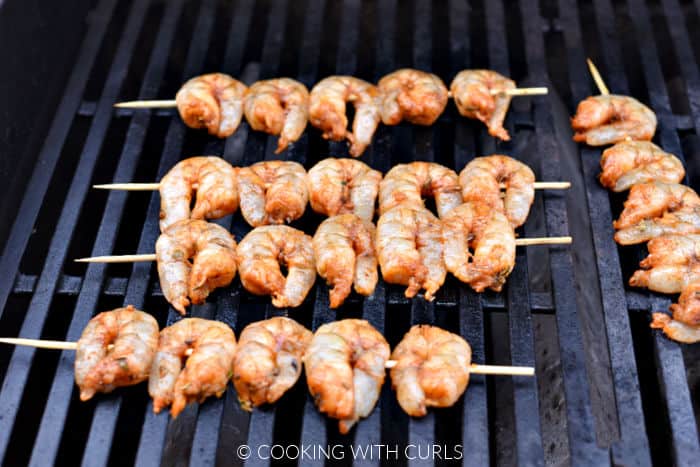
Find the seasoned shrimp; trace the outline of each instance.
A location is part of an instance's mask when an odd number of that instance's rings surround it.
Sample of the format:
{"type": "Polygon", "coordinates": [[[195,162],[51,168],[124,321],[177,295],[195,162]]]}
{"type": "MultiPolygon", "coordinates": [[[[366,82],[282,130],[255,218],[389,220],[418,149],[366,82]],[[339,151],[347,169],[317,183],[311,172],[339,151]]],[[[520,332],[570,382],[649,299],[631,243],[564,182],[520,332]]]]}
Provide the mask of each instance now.
{"type": "Polygon", "coordinates": [[[613,144],[627,139],[648,141],[652,139],[656,130],[657,120],[653,111],[637,100],[629,96],[611,95],[600,95],[590,97],[580,102],[575,115],[571,121],[572,128],[575,132],[573,139],[578,142],[583,142],[592,146],[599,146],[613,144]]]}
{"type": "Polygon", "coordinates": [[[429,126],[433,124],[445,109],[448,99],[448,91],[444,83],[437,75],[414,69],[405,68],[398,70],[383,77],[378,84],[381,97],[381,115],[384,125],[398,125],[403,119],[414,124],[429,126]]]}
{"type": "Polygon", "coordinates": [[[306,126],[308,118],[309,94],[307,88],[301,83],[289,78],[279,78],[255,82],[245,93],[244,106],[246,119],[254,130],[280,136],[276,153],[284,151],[290,143],[297,141],[301,136],[306,126]]]}
{"type": "Polygon", "coordinates": [[[373,224],[352,214],[344,214],[331,217],[322,222],[318,228],[313,238],[313,246],[317,271],[331,285],[330,296],[330,308],[336,308],[341,305],[349,294],[354,283],[355,290],[361,295],[368,296],[373,293],[378,280],[377,261],[374,244],[375,240],[375,228],[373,224]]]}
{"type": "Polygon", "coordinates": [[[679,234],[700,233],[700,197],[689,187],[678,184],[669,184],[657,182],[651,182],[632,186],[627,200],[624,204],[624,209],[619,218],[614,224],[616,230],[615,239],[619,244],[626,245],[640,243],[665,234],[679,234]]]}
{"type": "Polygon", "coordinates": [[[186,125],[194,129],[206,128],[210,134],[221,138],[225,138],[233,134],[239,126],[243,113],[243,99],[246,89],[244,84],[228,75],[220,73],[211,73],[192,78],[183,85],[176,95],[176,104],[181,117],[186,125]]]}
{"type": "Polygon", "coordinates": [[[465,390],[469,381],[469,368],[471,361],[471,349],[468,343],[460,336],[430,325],[414,325],[395,348],[390,358],[397,362],[390,372],[392,386],[396,392],[399,404],[409,416],[421,417],[427,414],[427,407],[451,407],[465,390]]]}
{"type": "Polygon", "coordinates": [[[214,219],[223,217],[236,211],[238,207],[239,200],[236,179],[236,169],[221,158],[201,156],[184,160],[175,165],[162,179],[159,185],[161,200],[160,219],[160,227],[162,231],[178,221],[189,219],[214,219]],[[195,204],[191,210],[192,193],[196,193],[195,204]]]}
{"type": "Polygon", "coordinates": [[[242,239],[237,249],[238,265],[242,285],[250,292],[257,295],[272,295],[272,305],[278,307],[295,307],[301,305],[316,279],[316,274],[311,237],[296,229],[286,226],[265,226],[255,228],[242,239]],[[287,268],[288,273],[286,279],[279,268],[282,265],[287,268]]]}
{"type": "Polygon", "coordinates": [[[475,118],[486,124],[490,135],[505,141],[511,140],[509,135],[503,124],[512,97],[504,93],[494,95],[490,94],[495,91],[504,91],[517,88],[515,82],[491,70],[464,70],[457,74],[450,86],[452,96],[461,115],[470,118],[475,118]]]}
{"type": "Polygon", "coordinates": [[[133,385],[148,379],[151,366],[158,344],[158,324],[152,316],[130,306],[100,313],[90,320],[77,343],[77,350],[75,360],[75,380],[80,390],[80,400],[86,401],[92,398],[96,392],[108,393],[119,387],[133,385]]]}
{"type": "Polygon", "coordinates": [[[504,212],[514,227],[518,227],[525,223],[534,199],[534,189],[535,175],[528,166],[510,157],[503,155],[492,155],[484,157],[478,157],[473,160],[461,171],[459,178],[462,188],[462,194],[464,202],[478,202],[485,203],[491,207],[504,212]],[[505,197],[501,195],[500,183],[506,184],[505,197]]]}
{"type": "Polygon", "coordinates": [[[302,165],[296,162],[288,161],[263,161],[244,168],[240,169],[238,178],[240,198],[240,207],[242,215],[249,224],[254,227],[265,225],[288,223],[302,216],[305,210],[309,198],[306,180],[306,172],[302,165]]]}
{"type": "Polygon", "coordinates": [[[515,265],[515,231],[504,214],[482,203],[465,203],[451,211],[443,220],[444,259],[447,270],[463,282],[470,284],[473,289],[480,293],[487,288],[499,292],[515,265]]]}
{"type": "Polygon", "coordinates": [[[184,315],[190,303],[197,304],[203,303],[210,292],[219,287],[224,287],[230,284],[236,273],[236,246],[235,241],[229,232],[221,226],[199,220],[177,222],[161,234],[156,243],[156,254],[161,288],[166,299],[178,311],[184,315]]]}
{"type": "Polygon", "coordinates": [[[434,300],[434,294],[444,282],[446,275],[446,270],[443,258],[442,224],[431,212],[424,208],[403,205],[386,212],[378,219],[376,240],[377,254],[383,278],[386,282],[408,286],[404,295],[409,298],[414,297],[421,288],[425,289],[425,300],[434,300]]]}
{"type": "Polygon", "coordinates": [[[690,344],[700,342],[700,326],[693,326],[677,321],[667,314],[658,312],[652,314],[653,319],[650,327],[656,329],[661,329],[667,337],[678,342],[690,344]]]}
{"type": "Polygon", "coordinates": [[[678,183],[682,181],[685,175],[685,170],[680,160],[675,156],[664,151],[653,143],[646,141],[623,141],[605,150],[602,155],[601,162],[602,171],[599,178],[602,185],[616,192],[627,191],[632,185],[656,181],[667,183],[678,183]]]}
{"type": "Polygon", "coordinates": [[[375,203],[383,175],[359,160],[328,158],[319,162],[309,170],[307,176],[311,207],[316,212],[329,216],[348,213],[353,213],[363,219],[371,221],[374,215],[375,203]]]}
{"type": "Polygon", "coordinates": [[[459,179],[454,171],[437,163],[429,162],[412,162],[412,163],[396,165],[388,172],[380,184],[379,191],[379,209],[381,215],[394,207],[404,204],[419,208],[424,207],[423,196],[434,197],[439,217],[443,217],[462,202],[460,191],[459,179]]]}
{"type": "Polygon", "coordinates": [[[171,414],[174,418],[191,402],[202,402],[210,396],[220,397],[226,389],[228,381],[232,377],[234,356],[236,351],[236,340],[233,331],[225,323],[199,318],[186,318],[162,330],[159,337],[158,350],[154,358],[148,385],[149,394],[153,399],[153,409],[156,414],[171,404],[171,414]]]}
{"type": "Polygon", "coordinates": [[[240,336],[233,365],[233,380],[242,409],[250,411],[254,407],[275,402],[290,388],[295,384],[301,373],[303,357],[313,335],[308,329],[291,319],[284,317],[275,317],[248,325],[243,331],[240,336]]]}
{"type": "Polygon", "coordinates": [[[369,416],[376,403],[385,377],[385,365],[390,353],[389,345],[381,334],[365,320],[347,319],[322,325],[315,333],[304,358],[305,372],[309,390],[319,410],[331,417],[339,420],[339,431],[345,435],[359,419],[369,416]]]}
{"type": "Polygon", "coordinates": [[[361,155],[369,145],[380,120],[379,95],[378,89],[373,85],[365,81],[349,76],[331,76],[317,83],[311,91],[309,115],[311,124],[322,131],[324,138],[336,141],[347,139],[350,143],[350,155],[357,157],[361,155]],[[348,123],[346,112],[346,102],[351,102],[355,107],[355,116],[351,132],[347,131],[348,123]]]}

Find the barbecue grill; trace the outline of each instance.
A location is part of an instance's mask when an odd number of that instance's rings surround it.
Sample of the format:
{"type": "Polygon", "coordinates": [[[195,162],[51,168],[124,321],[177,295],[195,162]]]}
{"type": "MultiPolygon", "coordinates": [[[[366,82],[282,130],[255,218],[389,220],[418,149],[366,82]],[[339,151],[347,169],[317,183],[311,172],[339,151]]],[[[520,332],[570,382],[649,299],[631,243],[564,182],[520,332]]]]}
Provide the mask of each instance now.
{"type": "MultiPolygon", "coordinates": [[[[624,285],[645,249],[615,246],[611,221],[619,214],[623,198],[608,192],[596,181],[601,150],[574,146],[567,121],[577,102],[595,92],[584,62],[588,55],[597,63],[613,92],[630,94],[650,104],[660,120],[657,139],[664,149],[685,159],[691,186],[697,187],[700,117],[700,3],[687,0],[493,1],[300,0],[228,1],[97,0],[79,3],[69,16],[52,6],[7,0],[0,8],[2,24],[16,23],[21,2],[27,12],[14,27],[30,28],[36,17],[52,18],[34,37],[24,32],[28,45],[53,49],[55,56],[9,61],[5,70],[19,77],[29,69],[57,84],[41,88],[29,81],[14,82],[8,107],[0,122],[8,131],[1,160],[7,194],[2,213],[8,218],[0,269],[0,326],[2,335],[75,341],[94,313],[127,304],[150,311],[163,327],[181,318],[163,298],[151,263],[74,265],[73,257],[152,252],[158,234],[159,194],[91,191],[92,183],[159,180],[178,160],[196,154],[219,155],[235,166],[275,158],[276,138],[248,130],[247,123],[225,142],[185,128],[173,110],[114,110],[112,105],[119,100],[172,98],[183,80],[206,71],[224,71],[248,83],[273,76],[291,76],[309,86],[328,74],[350,74],[375,82],[386,73],[407,66],[432,71],[448,82],[460,69],[489,67],[525,85],[549,86],[550,96],[514,100],[506,125],[514,140],[497,144],[480,124],[459,117],[452,105],[433,127],[380,127],[363,160],[382,172],[401,162],[430,159],[459,170],[476,155],[504,152],[530,164],[540,180],[571,180],[572,190],[539,192],[522,236],[574,236],[574,246],[519,249],[516,266],[502,293],[477,294],[456,280],[449,279],[433,303],[404,299],[402,287],[381,283],[368,299],[353,295],[340,310],[329,310],[327,287],[319,281],[301,308],[274,310],[268,300],[245,292],[238,281],[211,296],[207,305],[191,307],[191,315],[222,320],[239,332],[247,323],[285,312],[313,329],[338,317],[364,317],[385,334],[392,348],[413,323],[434,323],[463,336],[472,344],[475,362],[537,366],[536,379],[472,376],[465,397],[452,408],[431,411],[424,419],[411,419],[402,412],[387,383],[373,413],[346,436],[317,411],[302,381],[274,406],[248,413],[239,408],[232,386],[221,399],[188,407],[176,420],[154,415],[144,387],[126,388],[81,404],[73,379],[73,353],[0,346],[0,457],[8,465],[185,465],[289,463],[410,464],[461,462],[470,465],[647,465],[695,465],[700,460],[697,346],[681,346],[648,329],[649,311],[667,309],[670,299],[624,285]],[[261,445],[299,446],[277,459],[263,459],[255,450],[261,445]],[[365,460],[353,460],[351,446],[385,445],[365,460]],[[242,445],[250,446],[253,454],[246,460],[242,445]]],[[[280,156],[310,166],[327,156],[347,156],[346,144],[326,142],[310,127],[300,141],[280,156]]],[[[239,215],[217,221],[241,239],[249,229],[239,215]]],[[[308,211],[295,225],[311,234],[322,218],[308,211]]],[[[2,56],[14,56],[21,45],[11,39],[0,46],[2,56]]]]}

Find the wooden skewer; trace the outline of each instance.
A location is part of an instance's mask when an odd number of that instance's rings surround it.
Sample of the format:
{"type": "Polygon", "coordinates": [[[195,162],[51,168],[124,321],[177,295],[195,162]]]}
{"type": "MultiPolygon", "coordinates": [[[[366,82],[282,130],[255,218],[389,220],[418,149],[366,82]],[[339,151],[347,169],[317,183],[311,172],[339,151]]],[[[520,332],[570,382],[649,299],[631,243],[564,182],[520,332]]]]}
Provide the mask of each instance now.
{"type": "Polygon", "coordinates": [[[552,245],[571,244],[573,240],[571,236],[563,236],[561,237],[544,237],[522,238],[516,238],[515,242],[516,246],[543,245],[552,245]]]}
{"type": "Polygon", "coordinates": [[[548,87],[530,87],[528,88],[518,88],[503,90],[497,90],[495,89],[490,91],[491,95],[497,95],[504,94],[510,96],[521,96],[544,95],[548,94],[548,87]]]}
{"type": "MultiPolygon", "coordinates": [[[[15,345],[27,346],[46,349],[69,350],[77,350],[77,342],[71,342],[47,340],[20,338],[0,338],[0,343],[15,345]]],[[[190,356],[193,352],[194,349],[188,348],[185,352],[185,356],[190,356]]],[[[112,350],[115,346],[113,344],[109,344],[107,348],[108,350],[112,350]]]]}
{"type": "Polygon", "coordinates": [[[176,100],[144,100],[142,101],[132,101],[122,102],[114,104],[114,107],[121,108],[131,108],[135,109],[152,108],[173,108],[177,107],[176,100]]]}
{"type": "Polygon", "coordinates": [[[591,74],[598,88],[601,95],[609,95],[610,92],[599,72],[599,71],[592,61],[587,57],[587,63],[591,74]]]}
{"type": "MultiPolygon", "coordinates": [[[[534,367],[516,366],[479,365],[473,363],[469,365],[469,372],[475,374],[498,375],[532,376],[536,373],[534,367]]],[[[390,369],[396,366],[397,362],[393,360],[388,360],[385,364],[385,368],[390,369]]]]}

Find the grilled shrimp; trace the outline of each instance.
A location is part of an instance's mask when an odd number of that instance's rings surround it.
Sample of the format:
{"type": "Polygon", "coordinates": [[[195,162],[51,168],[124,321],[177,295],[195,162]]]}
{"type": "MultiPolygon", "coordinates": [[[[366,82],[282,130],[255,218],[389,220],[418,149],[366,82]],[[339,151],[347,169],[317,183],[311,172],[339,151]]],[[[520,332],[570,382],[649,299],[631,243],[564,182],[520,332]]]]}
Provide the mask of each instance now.
{"type": "Polygon", "coordinates": [[[383,278],[386,282],[408,286],[404,295],[409,298],[414,297],[421,288],[425,289],[425,300],[433,300],[435,293],[445,281],[446,269],[443,259],[442,226],[440,220],[424,208],[403,205],[386,212],[378,219],[376,240],[377,254],[383,278]]]}
{"type": "Polygon", "coordinates": [[[149,394],[153,399],[153,409],[156,414],[171,404],[171,416],[176,417],[189,403],[197,401],[202,402],[210,396],[220,397],[226,389],[227,383],[232,376],[234,355],[236,351],[236,340],[233,331],[225,323],[199,318],[186,318],[162,330],[159,337],[158,350],[154,359],[149,380],[149,394]]]}
{"type": "Polygon", "coordinates": [[[380,215],[395,207],[403,204],[418,208],[424,207],[423,196],[434,197],[439,217],[443,217],[462,202],[460,191],[459,179],[454,171],[437,163],[429,162],[411,162],[413,163],[395,165],[386,175],[379,186],[379,205],[380,215]]]}
{"type": "Polygon", "coordinates": [[[375,203],[382,175],[379,171],[374,170],[360,160],[328,158],[319,162],[309,170],[307,176],[311,207],[316,212],[329,216],[341,214],[352,213],[363,219],[371,221],[374,214],[375,203]]]}
{"type": "Polygon", "coordinates": [[[690,344],[700,342],[700,326],[691,326],[675,320],[665,313],[653,313],[652,315],[653,319],[650,327],[656,329],[661,329],[667,337],[678,342],[690,344]]]}
{"type": "Polygon", "coordinates": [[[679,234],[700,233],[700,197],[689,187],[678,184],[669,184],[657,182],[651,182],[632,186],[627,200],[624,204],[624,209],[619,218],[614,224],[616,230],[615,239],[619,244],[626,245],[640,243],[655,237],[667,234],[679,234]]]}
{"type": "Polygon", "coordinates": [[[445,109],[448,99],[448,91],[442,80],[436,75],[419,70],[406,68],[398,70],[383,77],[378,83],[381,99],[381,115],[384,125],[398,125],[403,119],[414,124],[429,126],[433,124],[445,109]]]}
{"type": "Polygon", "coordinates": [[[653,143],[646,141],[623,141],[605,150],[602,155],[600,181],[602,185],[616,192],[626,191],[635,184],[657,181],[665,183],[678,183],[682,181],[685,175],[685,170],[680,160],[675,156],[664,151],[653,143]]]}
{"type": "Polygon", "coordinates": [[[385,377],[385,365],[390,353],[389,345],[381,334],[365,320],[347,319],[322,325],[315,333],[304,358],[305,372],[309,390],[319,410],[331,417],[339,420],[339,431],[345,435],[359,419],[369,416],[376,403],[385,377]]]}
{"type": "Polygon", "coordinates": [[[469,379],[469,368],[471,361],[471,349],[468,343],[460,336],[430,325],[414,325],[395,348],[390,358],[397,362],[390,372],[392,386],[396,391],[399,404],[406,413],[417,418],[426,415],[428,407],[448,407],[453,405],[466,389],[469,379]]]}
{"type": "Polygon", "coordinates": [[[253,408],[266,403],[270,404],[275,402],[290,388],[295,384],[301,374],[302,360],[313,334],[302,325],[291,319],[284,317],[275,317],[248,325],[243,331],[240,336],[233,365],[233,380],[242,409],[249,411],[253,408]]]}
{"type": "Polygon", "coordinates": [[[570,122],[575,133],[573,139],[578,142],[583,142],[592,146],[601,146],[616,143],[627,139],[648,141],[652,139],[656,130],[657,120],[653,111],[637,100],[629,96],[611,95],[601,95],[590,97],[580,102],[575,115],[570,122]]]}
{"type": "Polygon", "coordinates": [[[504,93],[492,95],[491,91],[504,91],[517,88],[515,82],[491,70],[464,70],[457,74],[450,86],[451,93],[460,114],[469,118],[475,118],[486,124],[490,135],[506,141],[511,139],[503,124],[512,97],[504,93]]]}
{"type": "Polygon", "coordinates": [[[358,293],[365,296],[371,295],[374,291],[378,280],[377,261],[374,244],[375,240],[375,227],[370,221],[364,220],[352,214],[344,214],[328,218],[320,224],[313,238],[313,246],[317,272],[331,285],[330,296],[330,308],[336,308],[341,305],[349,294],[353,284],[358,293]]]}
{"type": "Polygon", "coordinates": [[[176,222],[187,219],[214,219],[223,217],[236,211],[239,201],[236,180],[236,170],[221,158],[200,156],[184,160],[175,165],[162,179],[159,186],[161,200],[160,219],[160,227],[162,231],[176,222]],[[193,193],[197,193],[194,208],[190,209],[193,193]]]}
{"type": "Polygon", "coordinates": [[[158,344],[158,324],[152,316],[130,306],[100,313],[90,320],[77,343],[77,351],[75,359],[75,380],[80,390],[80,400],[85,401],[91,399],[96,392],[108,393],[119,387],[133,385],[148,379],[151,366],[158,344]]]}
{"type": "Polygon", "coordinates": [[[365,81],[349,76],[332,76],[324,79],[315,85],[310,94],[310,101],[309,116],[311,124],[322,131],[324,138],[336,141],[346,139],[351,143],[349,153],[354,157],[360,156],[369,145],[380,120],[379,95],[377,87],[365,81]],[[355,117],[352,127],[352,132],[347,131],[348,123],[346,112],[346,102],[351,102],[355,107],[355,117]]]}
{"type": "Polygon", "coordinates": [[[257,295],[272,295],[272,305],[278,307],[295,307],[301,305],[316,279],[316,274],[311,237],[296,229],[286,226],[265,226],[255,228],[242,239],[237,249],[238,265],[242,284],[250,292],[257,295]],[[282,274],[280,265],[286,266],[288,273],[286,279],[282,274]]]}
{"type": "Polygon", "coordinates": [[[239,126],[243,113],[243,98],[247,88],[244,84],[228,75],[220,73],[211,73],[192,78],[183,85],[176,95],[176,104],[181,117],[185,124],[191,128],[206,128],[210,134],[221,138],[225,138],[233,134],[239,126]]]}
{"type": "Polygon", "coordinates": [[[276,153],[284,151],[290,143],[297,141],[301,136],[306,126],[308,117],[309,95],[307,88],[301,83],[289,78],[279,78],[255,82],[245,93],[244,105],[246,120],[254,130],[280,136],[276,153]]]}
{"type": "Polygon", "coordinates": [[[190,303],[197,304],[203,303],[210,292],[219,287],[224,287],[230,284],[236,273],[236,246],[235,241],[229,232],[221,226],[199,220],[180,221],[171,226],[160,235],[156,243],[156,254],[161,288],[166,299],[179,312],[184,315],[190,303]]]}
{"type": "Polygon", "coordinates": [[[240,198],[240,207],[242,215],[249,224],[254,227],[271,224],[280,224],[293,221],[303,215],[309,198],[306,180],[306,172],[300,163],[289,161],[262,161],[245,168],[240,169],[238,178],[240,198]]]}
{"type": "Polygon", "coordinates": [[[534,199],[534,189],[535,175],[528,166],[510,157],[503,155],[492,155],[484,157],[478,157],[473,160],[461,171],[459,178],[462,188],[462,194],[464,202],[479,202],[487,204],[493,209],[503,211],[514,227],[518,227],[525,223],[534,199]],[[500,183],[505,183],[505,198],[501,195],[500,183]]]}
{"type": "Polygon", "coordinates": [[[486,287],[499,292],[515,265],[515,231],[504,214],[482,203],[465,203],[451,211],[443,220],[444,257],[446,268],[460,280],[471,285],[474,290],[481,293],[486,287]]]}

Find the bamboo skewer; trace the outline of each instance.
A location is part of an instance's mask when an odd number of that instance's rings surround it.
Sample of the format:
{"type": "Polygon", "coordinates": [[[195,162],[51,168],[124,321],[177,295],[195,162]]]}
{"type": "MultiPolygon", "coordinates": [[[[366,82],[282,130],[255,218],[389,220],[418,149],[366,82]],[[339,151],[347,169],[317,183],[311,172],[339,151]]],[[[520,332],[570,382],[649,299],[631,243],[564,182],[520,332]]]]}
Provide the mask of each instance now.
{"type": "Polygon", "coordinates": [[[589,59],[587,59],[587,63],[591,74],[598,88],[601,95],[610,95],[610,92],[604,81],[601,76],[599,71],[593,62],[589,59]]]}
{"type": "Polygon", "coordinates": [[[510,96],[521,96],[544,95],[548,94],[548,87],[529,87],[527,88],[518,88],[503,90],[497,90],[495,89],[490,91],[491,95],[500,95],[504,94],[510,96]]]}
{"type": "Polygon", "coordinates": [[[114,107],[119,108],[130,108],[134,109],[155,108],[173,108],[177,107],[176,100],[143,100],[141,101],[132,101],[122,102],[114,104],[114,107]]]}
{"type": "MultiPolygon", "coordinates": [[[[470,373],[478,374],[495,375],[532,376],[536,373],[533,367],[515,366],[502,366],[488,365],[470,364],[469,369],[470,373]]],[[[15,345],[27,346],[36,348],[62,350],[77,350],[77,342],[71,342],[47,340],[19,338],[0,338],[0,343],[15,345]]],[[[389,359],[384,366],[388,369],[393,368],[397,362],[389,359]]],[[[193,349],[189,349],[184,353],[188,356],[192,354],[193,349]]]]}

